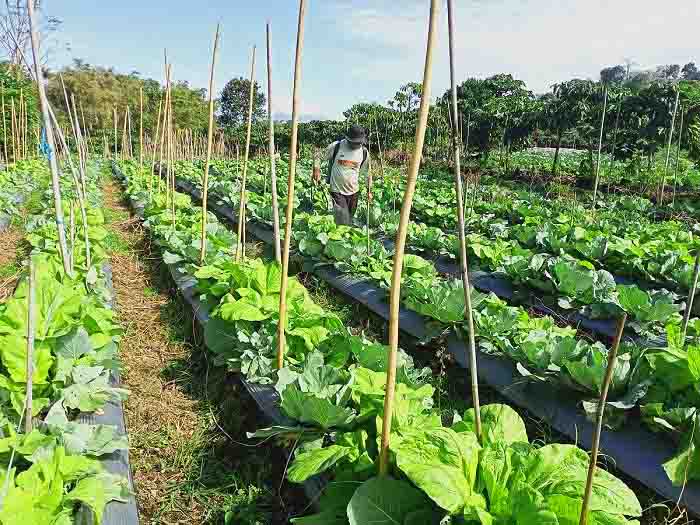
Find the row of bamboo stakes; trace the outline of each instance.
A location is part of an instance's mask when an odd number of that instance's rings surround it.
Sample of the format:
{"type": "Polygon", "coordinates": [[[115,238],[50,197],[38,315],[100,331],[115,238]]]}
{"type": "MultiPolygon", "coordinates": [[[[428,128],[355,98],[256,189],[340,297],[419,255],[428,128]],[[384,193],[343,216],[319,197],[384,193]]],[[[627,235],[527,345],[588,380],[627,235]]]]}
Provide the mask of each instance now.
{"type": "MultiPolygon", "coordinates": [[[[407,232],[426,131],[431,92],[433,55],[439,11],[439,0],[431,0],[427,43],[423,77],[423,94],[420,105],[412,155],[406,179],[406,188],[401,208],[399,226],[397,231],[391,281],[387,380],[381,436],[379,475],[389,475],[389,449],[395,392],[399,326],[400,287],[407,232]]],[[[204,265],[207,242],[206,238],[209,167],[215,145],[213,91],[220,30],[217,24],[214,41],[209,83],[209,116],[206,146],[189,131],[174,132],[171,82],[172,66],[164,56],[165,82],[164,98],[159,105],[156,134],[152,142],[143,136],[143,90],[140,91],[139,148],[138,154],[139,166],[143,169],[144,153],[152,155],[148,195],[155,189],[162,192],[163,177],[158,177],[158,188],[154,188],[154,169],[157,156],[160,169],[166,160],[166,203],[175,222],[175,174],[171,164],[184,151],[185,158],[204,153],[200,263],[204,265]]],[[[275,161],[274,124],[272,117],[272,80],[270,23],[266,27],[269,134],[268,143],[275,238],[275,257],[281,268],[277,358],[278,369],[285,363],[287,310],[286,293],[288,287],[289,257],[293,216],[297,150],[306,0],[299,0],[292,103],[292,122],[285,230],[281,247],[278,220],[275,161]]],[[[464,289],[465,313],[469,335],[467,349],[469,356],[471,394],[475,412],[475,431],[480,441],[482,432],[480,409],[475,337],[468,270],[460,154],[461,134],[457,126],[452,126],[455,188],[459,233],[461,276],[464,289]]],[[[73,174],[85,231],[86,255],[89,262],[89,245],[85,212],[85,170],[87,155],[87,139],[83,136],[74,98],[69,101],[65,88],[66,104],[77,149],[78,167],[73,166],[67,142],[46,99],[43,84],[38,82],[41,111],[49,145],[55,152],[54,127],[73,174]]],[[[608,362],[599,400],[586,489],[583,497],[580,524],[585,525],[597,460],[605,404],[626,319],[624,313],[619,321],[613,346],[608,356],[608,362]]],[[[32,387],[35,295],[34,289],[35,273],[34,265],[30,258],[27,336],[27,393],[24,418],[26,432],[32,429],[32,387]]],[[[253,96],[252,88],[250,93],[238,215],[238,233],[235,260],[245,259],[246,177],[250,148],[253,96]]],[[[67,247],[64,225],[56,155],[49,155],[60,251],[66,273],[73,275],[74,262],[67,247]]],[[[452,122],[458,122],[454,36],[455,28],[453,0],[447,0],[452,122]]],[[[121,158],[133,158],[131,113],[128,106],[123,117],[121,158]]],[[[37,41],[32,2],[28,0],[36,78],[41,78],[37,58],[37,41]]],[[[118,158],[118,114],[114,107],[114,156],[118,158]]],[[[252,48],[250,86],[254,86],[255,52],[252,48]]],[[[697,284],[700,262],[698,258],[693,279],[697,284]]],[[[71,202],[70,223],[74,223],[74,203],[71,202]]],[[[104,136],[105,155],[110,153],[104,136]]],[[[26,148],[26,143],[18,140],[16,144],[26,148]]],[[[75,230],[71,228],[72,245],[75,230]]],[[[695,284],[691,293],[691,303],[695,288],[695,284]]],[[[223,137],[218,143],[222,149],[223,137]]]]}

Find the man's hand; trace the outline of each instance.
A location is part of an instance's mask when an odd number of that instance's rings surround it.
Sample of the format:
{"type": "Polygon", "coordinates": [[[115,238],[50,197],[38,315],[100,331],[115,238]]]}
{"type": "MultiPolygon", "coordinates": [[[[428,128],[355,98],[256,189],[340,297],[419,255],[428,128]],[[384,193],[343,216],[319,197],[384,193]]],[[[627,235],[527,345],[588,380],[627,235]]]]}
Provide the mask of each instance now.
{"type": "Polygon", "coordinates": [[[321,180],[321,175],[320,168],[314,165],[312,177],[314,182],[314,183],[318,184],[321,180]]]}

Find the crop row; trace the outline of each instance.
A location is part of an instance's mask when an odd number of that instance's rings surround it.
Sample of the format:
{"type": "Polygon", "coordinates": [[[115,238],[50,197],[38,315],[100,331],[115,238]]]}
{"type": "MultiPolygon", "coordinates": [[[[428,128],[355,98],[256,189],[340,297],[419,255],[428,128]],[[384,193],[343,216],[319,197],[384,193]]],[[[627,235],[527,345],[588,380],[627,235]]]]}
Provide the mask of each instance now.
{"type": "MultiPolygon", "coordinates": [[[[135,508],[125,475],[128,468],[126,456],[127,440],[124,434],[121,403],[127,392],[118,386],[119,365],[117,347],[122,332],[115,320],[109,261],[103,241],[108,236],[101,208],[100,171],[98,166],[90,165],[86,175],[87,227],[79,220],[74,225],[70,255],[70,272],[66,272],[58,247],[58,239],[46,164],[35,160],[19,162],[2,175],[8,180],[31,182],[22,188],[26,199],[32,192],[33,210],[25,217],[26,241],[31,247],[30,264],[25,266],[14,292],[0,304],[0,426],[2,434],[3,497],[0,509],[0,523],[7,524],[18,522],[68,524],[79,518],[85,523],[114,522],[115,516],[135,520],[135,508]],[[27,343],[30,295],[36,298],[33,310],[34,336],[31,415],[31,430],[24,419],[27,402],[27,343]],[[107,457],[124,467],[120,473],[109,472],[100,460],[107,457]],[[86,234],[90,245],[90,264],[86,256],[86,234]],[[31,266],[34,276],[31,288],[27,277],[31,266]],[[106,417],[105,412],[116,412],[118,419],[106,417]]],[[[70,201],[78,196],[73,181],[67,177],[62,179],[63,197],[70,201]]],[[[65,210],[64,224],[71,224],[69,206],[65,210]]],[[[13,208],[13,221],[20,222],[19,209],[13,208]]]]}

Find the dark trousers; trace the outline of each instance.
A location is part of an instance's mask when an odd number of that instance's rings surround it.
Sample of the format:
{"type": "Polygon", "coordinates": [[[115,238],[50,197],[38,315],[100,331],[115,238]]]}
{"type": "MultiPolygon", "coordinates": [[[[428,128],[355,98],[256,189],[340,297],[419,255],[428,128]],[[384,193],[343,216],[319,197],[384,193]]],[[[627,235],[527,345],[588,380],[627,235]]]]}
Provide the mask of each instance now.
{"type": "Polygon", "coordinates": [[[333,209],[335,221],[337,225],[352,225],[353,218],[357,208],[359,197],[359,192],[351,195],[346,195],[335,192],[331,192],[331,195],[333,203],[333,209]]]}

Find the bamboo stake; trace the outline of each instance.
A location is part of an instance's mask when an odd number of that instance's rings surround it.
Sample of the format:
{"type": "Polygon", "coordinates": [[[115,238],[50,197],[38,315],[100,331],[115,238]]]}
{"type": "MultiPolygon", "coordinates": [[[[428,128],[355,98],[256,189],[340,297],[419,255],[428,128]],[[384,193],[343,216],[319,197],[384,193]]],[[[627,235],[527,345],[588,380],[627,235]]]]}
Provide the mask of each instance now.
{"type": "MultiPolygon", "coordinates": [[[[454,165],[455,186],[456,192],[459,233],[461,271],[464,290],[465,310],[468,326],[469,343],[468,348],[469,366],[471,381],[471,391],[475,414],[475,427],[477,438],[481,440],[481,427],[479,393],[474,326],[471,299],[471,290],[468,272],[468,264],[466,242],[464,211],[462,199],[462,182],[460,158],[460,148],[461,138],[458,133],[458,126],[455,124],[453,131],[454,165]]],[[[449,47],[450,59],[450,73],[453,122],[458,122],[457,89],[455,72],[454,29],[454,11],[453,0],[447,0],[448,14],[449,47]]]]}
{"type": "Polygon", "coordinates": [[[75,216],[74,201],[71,199],[69,202],[70,205],[69,210],[69,220],[70,242],[70,264],[71,272],[73,272],[75,267],[75,238],[76,234],[75,229],[75,216]]]}
{"type": "Polygon", "coordinates": [[[699,274],[700,276],[700,250],[698,250],[695,260],[693,275],[692,281],[682,325],[682,336],[681,341],[685,342],[687,332],[687,328],[692,311],[694,301],[697,289],[699,274]]]}
{"type": "Polygon", "coordinates": [[[143,168],[143,144],[144,140],[143,127],[143,86],[140,86],[139,94],[140,94],[139,130],[139,174],[143,168]]]}
{"type": "Polygon", "coordinates": [[[25,433],[31,433],[33,426],[33,386],[34,364],[35,321],[35,267],[33,258],[30,254],[29,261],[28,290],[27,319],[27,331],[26,336],[27,340],[26,371],[26,386],[25,409],[24,421],[25,433]]]}
{"type": "Polygon", "coordinates": [[[213,49],[209,83],[209,116],[207,140],[207,148],[206,153],[202,189],[202,215],[201,238],[200,265],[204,265],[207,243],[207,210],[208,188],[208,182],[211,158],[212,144],[214,129],[214,81],[216,58],[218,46],[220,28],[220,24],[217,24],[213,49]]]}
{"type": "Polygon", "coordinates": [[[67,245],[61,196],[58,165],[54,154],[55,150],[55,144],[53,132],[49,116],[49,107],[45,91],[40,68],[39,41],[34,19],[34,0],[27,0],[29,22],[30,26],[32,52],[34,61],[35,76],[39,95],[39,99],[47,141],[50,149],[48,154],[51,173],[54,200],[55,220],[57,228],[59,244],[59,250],[62,260],[64,269],[67,274],[71,276],[67,255],[67,245]]]}
{"type": "Polygon", "coordinates": [[[608,91],[607,85],[604,88],[604,102],[602,115],[601,119],[598,150],[594,184],[593,197],[593,208],[596,207],[598,187],[599,183],[600,167],[601,162],[602,146],[602,142],[604,130],[604,126],[607,107],[608,91]]]}
{"type": "Polygon", "coordinates": [[[15,109],[14,98],[11,98],[11,130],[13,142],[12,148],[13,152],[13,160],[15,163],[18,159],[18,149],[16,127],[16,114],[15,109]]]}
{"type": "Polygon", "coordinates": [[[411,209],[423,147],[430,103],[430,96],[432,77],[432,61],[436,35],[436,26],[438,22],[439,6],[439,0],[431,0],[430,16],[423,82],[423,90],[419,112],[414,146],[406,182],[406,188],[400,214],[400,221],[396,236],[390,295],[389,338],[389,351],[387,369],[387,377],[379,463],[379,475],[387,475],[389,470],[389,447],[395,390],[398,344],[400,289],[406,238],[411,209]]]}
{"type": "Polygon", "coordinates": [[[246,212],[246,197],[245,193],[246,185],[248,163],[251,137],[253,104],[255,88],[254,81],[256,46],[253,46],[252,53],[249,92],[249,101],[247,121],[246,144],[244,155],[243,171],[242,175],[239,201],[238,224],[238,233],[236,255],[235,260],[240,262],[244,249],[244,243],[246,212]]]}
{"type": "Polygon", "coordinates": [[[8,155],[7,142],[7,128],[6,119],[5,104],[4,91],[4,87],[2,88],[1,97],[2,111],[3,129],[4,163],[7,164],[9,163],[8,155]]]}
{"type": "Polygon", "coordinates": [[[268,119],[269,129],[268,146],[270,158],[271,178],[271,189],[274,245],[275,253],[275,258],[278,263],[281,263],[280,230],[277,188],[276,165],[276,156],[274,136],[274,123],[272,107],[272,77],[271,54],[271,36],[270,23],[268,22],[266,26],[267,60],[267,76],[268,98],[268,119]]]}
{"type": "Polygon", "coordinates": [[[286,294],[288,285],[289,255],[294,204],[295,180],[297,157],[299,99],[302,71],[301,72],[304,31],[304,17],[306,5],[306,0],[299,0],[299,9],[297,35],[292,104],[292,121],[288,183],[285,231],[282,258],[278,334],[277,366],[279,370],[284,366],[285,337],[287,310],[286,294]]]}
{"type": "MultiPolygon", "coordinates": [[[[149,184],[149,202],[152,198],[153,182],[154,174],[155,170],[156,158],[156,150],[158,149],[159,145],[161,114],[162,107],[163,103],[163,97],[159,101],[156,133],[154,137],[155,141],[153,144],[154,149],[153,150],[151,166],[149,184]]],[[[159,181],[160,179],[160,172],[161,168],[159,164],[159,181]]]]}
{"type": "Polygon", "coordinates": [[[627,314],[623,313],[622,317],[619,319],[613,345],[607,357],[607,366],[601,389],[601,393],[598,404],[596,418],[596,424],[594,431],[587,481],[583,497],[579,525],[586,525],[588,517],[588,509],[592,492],[594,477],[596,468],[605,407],[609,388],[611,383],[619,347],[624,330],[627,318],[627,314]]]}
{"type": "Polygon", "coordinates": [[[129,108],[127,105],[124,115],[124,122],[122,134],[122,147],[121,152],[123,160],[130,158],[129,152],[130,136],[127,132],[127,128],[129,119],[129,108]]]}
{"type": "Polygon", "coordinates": [[[661,207],[663,203],[665,191],[666,179],[668,172],[670,157],[670,153],[676,118],[679,104],[680,90],[677,86],[676,91],[676,95],[670,130],[668,138],[666,155],[664,173],[662,180],[661,190],[659,200],[659,206],[661,207]]]}
{"type": "Polygon", "coordinates": [[[678,172],[683,133],[684,121],[684,112],[681,107],[681,112],[679,130],[679,134],[677,150],[675,159],[674,172],[674,179],[672,199],[672,207],[675,207],[675,202],[677,187],[678,172]]]}
{"type": "Polygon", "coordinates": [[[114,134],[114,160],[118,159],[118,153],[117,148],[118,142],[117,133],[118,119],[116,107],[115,105],[113,108],[114,134]]]}

